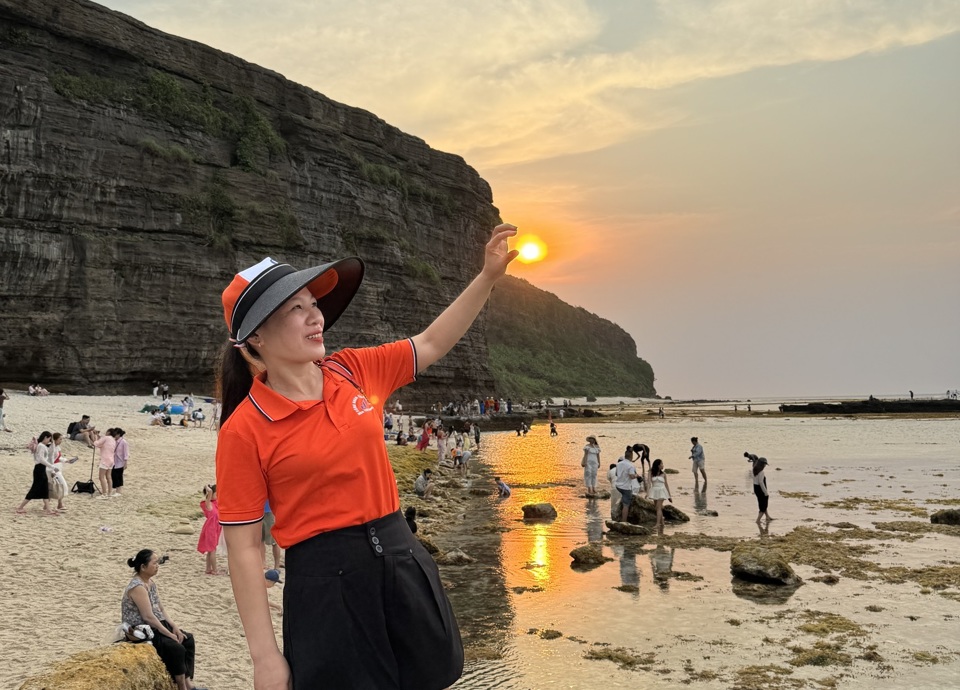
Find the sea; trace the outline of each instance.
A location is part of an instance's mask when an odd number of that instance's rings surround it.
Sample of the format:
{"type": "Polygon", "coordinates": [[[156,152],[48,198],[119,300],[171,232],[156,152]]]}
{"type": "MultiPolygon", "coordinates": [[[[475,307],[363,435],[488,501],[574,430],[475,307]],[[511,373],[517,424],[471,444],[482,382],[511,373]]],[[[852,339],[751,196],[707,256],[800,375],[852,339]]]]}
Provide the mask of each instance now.
{"type": "MultiPolygon", "coordinates": [[[[459,615],[488,619],[481,658],[470,658],[457,688],[749,688],[753,687],[924,688],[960,687],[960,578],[944,587],[841,576],[835,585],[810,579],[827,574],[809,565],[793,565],[806,584],[782,596],[765,599],[734,590],[728,551],[658,546],[658,538],[609,538],[604,522],[610,515],[610,500],[585,499],[580,462],[586,435],[596,435],[602,449],[599,488],[609,489],[605,472],[629,444],[645,442],[666,465],[675,505],[691,518],[687,523],[666,526],[666,534],[699,534],[761,541],[802,528],[834,532],[840,522],[871,529],[876,522],[909,521],[929,524],[928,513],[959,503],[960,418],[878,418],[781,416],[772,400],[762,402],[753,415],[714,415],[714,405],[689,406],[643,422],[561,422],[556,438],[541,424],[521,438],[512,432],[484,434],[482,460],[514,490],[508,499],[489,498],[501,538],[493,556],[502,587],[491,587],[459,615]],[[746,451],[766,457],[772,521],[766,534],[755,523],[757,509],[746,451]],[[589,541],[600,541],[610,561],[587,571],[573,568],[569,551],[589,541]],[[708,483],[695,492],[689,455],[692,436],[698,437],[705,451],[708,483]],[[550,502],[559,514],[554,521],[524,523],[522,504],[550,502]],[[823,633],[809,623],[824,620],[831,613],[855,624],[845,632],[823,633]]],[[[940,533],[905,534],[906,540],[885,532],[872,539],[849,540],[850,548],[869,547],[865,558],[885,568],[942,567],[947,574],[960,572],[960,536],[940,533]]]]}

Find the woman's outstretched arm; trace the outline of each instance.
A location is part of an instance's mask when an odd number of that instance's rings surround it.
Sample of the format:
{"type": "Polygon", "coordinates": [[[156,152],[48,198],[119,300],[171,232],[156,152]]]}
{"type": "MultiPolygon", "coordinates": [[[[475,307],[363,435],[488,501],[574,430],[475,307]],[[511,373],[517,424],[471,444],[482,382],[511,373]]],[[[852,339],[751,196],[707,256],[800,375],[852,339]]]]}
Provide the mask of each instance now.
{"type": "Polygon", "coordinates": [[[470,327],[485,304],[496,281],[503,276],[509,263],[518,255],[517,250],[508,250],[507,239],[517,234],[516,226],[503,224],[494,228],[491,239],[486,246],[483,270],[452,303],[421,333],[412,338],[416,350],[418,371],[422,371],[443,357],[463,336],[470,327]]]}

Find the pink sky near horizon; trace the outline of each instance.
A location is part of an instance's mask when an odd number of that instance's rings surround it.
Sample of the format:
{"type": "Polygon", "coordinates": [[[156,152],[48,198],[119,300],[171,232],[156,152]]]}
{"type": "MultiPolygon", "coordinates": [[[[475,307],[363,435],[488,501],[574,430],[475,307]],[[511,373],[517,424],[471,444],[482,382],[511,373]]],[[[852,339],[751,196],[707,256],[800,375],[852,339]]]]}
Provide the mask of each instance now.
{"type": "Polygon", "coordinates": [[[212,2],[108,0],[104,4],[166,31],[214,46],[271,69],[345,103],[367,109],[439,149],[460,154],[490,182],[502,218],[547,241],[548,260],[513,268],[512,273],[623,326],[655,369],[658,393],[675,397],[799,396],[903,392],[941,393],[960,384],[960,95],[960,5],[949,0],[776,3],[754,0],[588,1],[448,3],[420,0],[402,4],[292,0],[212,2]]]}

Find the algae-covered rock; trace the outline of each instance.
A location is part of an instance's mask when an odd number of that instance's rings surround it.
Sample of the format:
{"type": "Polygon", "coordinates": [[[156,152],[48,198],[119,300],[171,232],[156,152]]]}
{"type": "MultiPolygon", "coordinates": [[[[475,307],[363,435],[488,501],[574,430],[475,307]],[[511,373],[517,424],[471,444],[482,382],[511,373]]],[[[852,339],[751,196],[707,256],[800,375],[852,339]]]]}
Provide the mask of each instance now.
{"type": "Polygon", "coordinates": [[[459,549],[454,549],[450,551],[435,557],[436,563],[443,565],[467,565],[475,562],[474,558],[468,555],[459,549]]]}
{"type": "Polygon", "coordinates": [[[945,509],[933,513],[930,518],[931,523],[947,525],[960,525],[960,509],[945,509]]]}
{"type": "MultiPolygon", "coordinates": [[[[628,522],[632,524],[656,524],[656,507],[654,501],[641,496],[634,496],[628,515],[628,522]]],[[[674,523],[688,522],[690,518],[683,512],[667,502],[663,502],[662,510],[665,522],[674,523]]],[[[612,509],[611,516],[615,521],[621,517],[621,503],[618,499],[612,509]]]]}
{"type": "Polygon", "coordinates": [[[795,573],[792,568],[780,552],[765,545],[757,542],[743,542],[736,545],[731,553],[731,571],[733,575],[747,581],[788,586],[797,586],[803,582],[795,573]]]}
{"type": "Polygon", "coordinates": [[[570,553],[575,565],[582,566],[591,566],[600,565],[608,561],[612,561],[614,559],[603,556],[601,545],[597,542],[592,542],[587,544],[573,549],[570,553]]]}
{"type": "Polygon", "coordinates": [[[610,520],[606,520],[605,525],[609,530],[620,534],[642,536],[647,536],[651,534],[651,528],[642,525],[638,525],[610,520]]]}
{"type": "Polygon", "coordinates": [[[440,549],[429,537],[418,534],[416,537],[427,552],[433,555],[440,553],[440,549]]]}
{"type": "Polygon", "coordinates": [[[171,678],[152,645],[122,643],[80,652],[55,665],[50,672],[29,678],[20,686],[20,690],[100,690],[107,688],[114,690],[172,690],[171,678]]]}
{"type": "Polygon", "coordinates": [[[540,503],[536,504],[525,504],[522,508],[524,519],[552,519],[557,517],[557,510],[549,503],[540,503]]]}

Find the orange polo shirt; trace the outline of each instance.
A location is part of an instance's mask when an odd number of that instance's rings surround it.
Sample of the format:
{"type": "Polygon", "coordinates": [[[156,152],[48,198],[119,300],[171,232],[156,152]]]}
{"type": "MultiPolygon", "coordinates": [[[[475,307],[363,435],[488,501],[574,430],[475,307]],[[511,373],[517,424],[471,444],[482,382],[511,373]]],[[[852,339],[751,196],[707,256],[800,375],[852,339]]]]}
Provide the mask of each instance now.
{"type": "Polygon", "coordinates": [[[387,454],[382,425],[384,403],[396,389],[416,379],[416,353],[411,339],[371,348],[341,350],[323,360],[323,400],[292,401],[264,385],[262,375],[255,378],[250,392],[219,431],[216,460],[220,523],[225,526],[255,523],[263,519],[265,501],[269,499],[275,522],[272,533],[280,547],[287,548],[320,533],[368,522],[400,509],[396,482],[387,454]]]}

